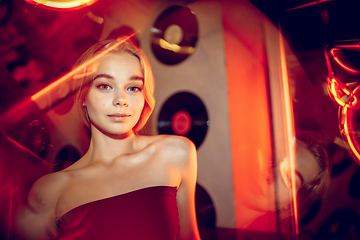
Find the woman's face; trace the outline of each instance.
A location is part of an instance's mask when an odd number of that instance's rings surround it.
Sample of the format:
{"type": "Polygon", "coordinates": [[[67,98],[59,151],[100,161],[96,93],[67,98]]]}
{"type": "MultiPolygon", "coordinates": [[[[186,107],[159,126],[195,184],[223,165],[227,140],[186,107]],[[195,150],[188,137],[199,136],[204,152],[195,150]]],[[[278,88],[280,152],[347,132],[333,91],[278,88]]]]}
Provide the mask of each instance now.
{"type": "MultiPolygon", "coordinates": [[[[295,175],[295,189],[298,190],[302,186],[309,183],[314,180],[319,173],[320,169],[314,155],[307,149],[305,144],[301,141],[297,141],[296,150],[295,175]]],[[[279,166],[277,171],[278,181],[278,185],[279,193],[278,197],[279,207],[286,207],[289,203],[289,199],[292,199],[291,188],[292,184],[290,168],[289,161],[282,161],[279,166]]]]}
{"type": "Polygon", "coordinates": [[[89,117],[91,121],[91,129],[95,128],[108,134],[119,135],[129,134],[138,121],[144,105],[144,95],[143,93],[144,79],[139,59],[127,52],[121,52],[119,53],[108,53],[99,60],[94,63],[92,67],[95,71],[93,74],[93,81],[88,94],[84,103],[87,109],[89,117]]]}

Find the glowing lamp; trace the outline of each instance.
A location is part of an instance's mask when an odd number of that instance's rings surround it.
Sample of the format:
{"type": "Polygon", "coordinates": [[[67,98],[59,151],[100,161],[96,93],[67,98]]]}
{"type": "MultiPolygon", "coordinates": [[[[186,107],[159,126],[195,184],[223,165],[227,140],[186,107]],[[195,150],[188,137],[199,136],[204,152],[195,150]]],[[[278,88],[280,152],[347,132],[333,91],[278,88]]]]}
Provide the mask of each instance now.
{"type": "Polygon", "coordinates": [[[91,5],[97,1],[98,0],[24,0],[27,2],[36,5],[40,5],[40,6],[48,9],[57,10],[71,10],[83,8],[87,7],[91,5]]]}

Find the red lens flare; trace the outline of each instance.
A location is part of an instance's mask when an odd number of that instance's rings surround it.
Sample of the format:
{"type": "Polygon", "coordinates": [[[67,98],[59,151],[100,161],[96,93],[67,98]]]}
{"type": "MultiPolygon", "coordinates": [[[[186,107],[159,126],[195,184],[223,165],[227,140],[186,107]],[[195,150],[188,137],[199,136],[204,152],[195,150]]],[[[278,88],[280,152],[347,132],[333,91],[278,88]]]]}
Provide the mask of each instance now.
{"type": "Polygon", "coordinates": [[[330,51],[330,53],[332,57],[335,61],[338,64],[344,69],[349,72],[355,74],[359,74],[360,72],[359,70],[355,69],[352,67],[348,66],[348,64],[345,64],[345,60],[341,60],[344,54],[342,50],[339,48],[332,48],[330,51]]]}

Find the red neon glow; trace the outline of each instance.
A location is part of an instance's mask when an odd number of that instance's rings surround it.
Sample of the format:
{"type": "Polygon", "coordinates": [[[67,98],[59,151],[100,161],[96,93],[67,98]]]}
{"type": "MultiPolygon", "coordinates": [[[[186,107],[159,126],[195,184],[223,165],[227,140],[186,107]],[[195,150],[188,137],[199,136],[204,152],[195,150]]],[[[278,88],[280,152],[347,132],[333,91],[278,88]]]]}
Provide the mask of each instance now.
{"type": "Polygon", "coordinates": [[[354,142],[352,139],[352,131],[350,126],[349,128],[349,124],[348,120],[349,116],[348,111],[348,106],[345,106],[342,111],[342,115],[344,116],[344,122],[343,137],[344,135],[346,139],[352,152],[355,156],[358,161],[360,161],[360,153],[359,155],[358,147],[356,147],[354,142]]]}
{"type": "Polygon", "coordinates": [[[285,109],[285,116],[287,139],[287,143],[288,153],[289,159],[285,159],[284,161],[290,161],[290,169],[291,175],[292,187],[291,187],[294,212],[294,221],[293,226],[294,224],[295,233],[297,234],[299,233],[298,224],[298,209],[297,196],[295,166],[295,135],[293,119],[293,115],[292,100],[290,96],[289,82],[287,70],[286,57],[282,35],[279,30],[280,36],[279,35],[280,52],[280,56],[282,76],[283,93],[284,97],[285,109]]]}
{"type": "MultiPolygon", "coordinates": [[[[353,117],[353,111],[359,111],[358,107],[355,109],[350,106],[347,104],[341,109],[340,107],[339,112],[340,115],[341,113],[339,120],[340,130],[343,136],[349,145],[349,147],[352,153],[357,160],[360,161],[359,145],[357,140],[357,136],[359,136],[359,132],[355,132],[353,128],[353,123],[351,120],[353,117]]],[[[358,95],[360,90],[360,85],[359,85],[353,90],[353,95],[358,95]]]]}
{"type": "MultiPolygon", "coordinates": [[[[340,131],[344,139],[348,144],[351,152],[358,161],[360,160],[359,146],[356,139],[351,123],[349,120],[352,116],[352,112],[347,111],[353,108],[357,108],[358,103],[358,99],[356,96],[359,91],[360,87],[357,82],[345,84],[340,81],[334,76],[328,56],[325,50],[325,56],[328,69],[329,73],[327,80],[328,91],[331,98],[336,103],[340,106],[339,111],[339,123],[340,131]]],[[[342,67],[348,71],[352,73],[360,73],[359,71],[353,69],[348,67],[340,61],[335,51],[342,50],[338,48],[334,48],[330,50],[331,57],[342,67]]],[[[337,47],[350,49],[355,50],[359,49],[359,44],[355,45],[342,45],[337,47]]]]}
{"type": "Polygon", "coordinates": [[[95,3],[98,0],[24,0],[31,4],[38,5],[44,8],[61,11],[72,10],[74,10],[84,8],[89,6],[95,3]]]}
{"type": "Polygon", "coordinates": [[[337,52],[342,52],[341,49],[337,48],[332,48],[330,51],[330,53],[333,58],[340,66],[346,70],[351,73],[358,74],[360,73],[360,71],[354,69],[347,66],[342,62],[341,61],[338,56],[337,52]]]}
{"type": "Polygon", "coordinates": [[[331,95],[336,103],[341,106],[345,106],[345,103],[347,103],[343,101],[340,96],[337,95],[339,95],[337,90],[336,85],[337,82],[335,78],[329,78],[330,80],[330,89],[331,95]]]}
{"type": "Polygon", "coordinates": [[[327,79],[327,82],[329,94],[333,101],[337,103],[339,105],[343,107],[347,105],[350,107],[355,106],[358,102],[357,98],[352,93],[348,88],[347,85],[342,83],[337,79],[333,76],[329,76],[327,79]]]}
{"type": "Polygon", "coordinates": [[[297,7],[292,8],[285,11],[290,11],[303,8],[311,6],[320,4],[321,3],[329,2],[332,0],[319,0],[315,1],[301,5],[297,7]]]}

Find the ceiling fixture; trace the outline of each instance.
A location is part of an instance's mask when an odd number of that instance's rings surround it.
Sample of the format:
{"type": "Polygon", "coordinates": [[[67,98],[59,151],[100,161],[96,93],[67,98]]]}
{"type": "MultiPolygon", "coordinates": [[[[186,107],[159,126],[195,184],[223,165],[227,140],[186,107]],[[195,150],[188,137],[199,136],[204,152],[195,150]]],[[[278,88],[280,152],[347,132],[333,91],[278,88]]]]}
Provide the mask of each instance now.
{"type": "Polygon", "coordinates": [[[97,1],[98,0],[25,0],[26,2],[46,8],[59,11],[64,10],[64,11],[69,10],[73,10],[87,7],[91,5],[97,1]]]}

